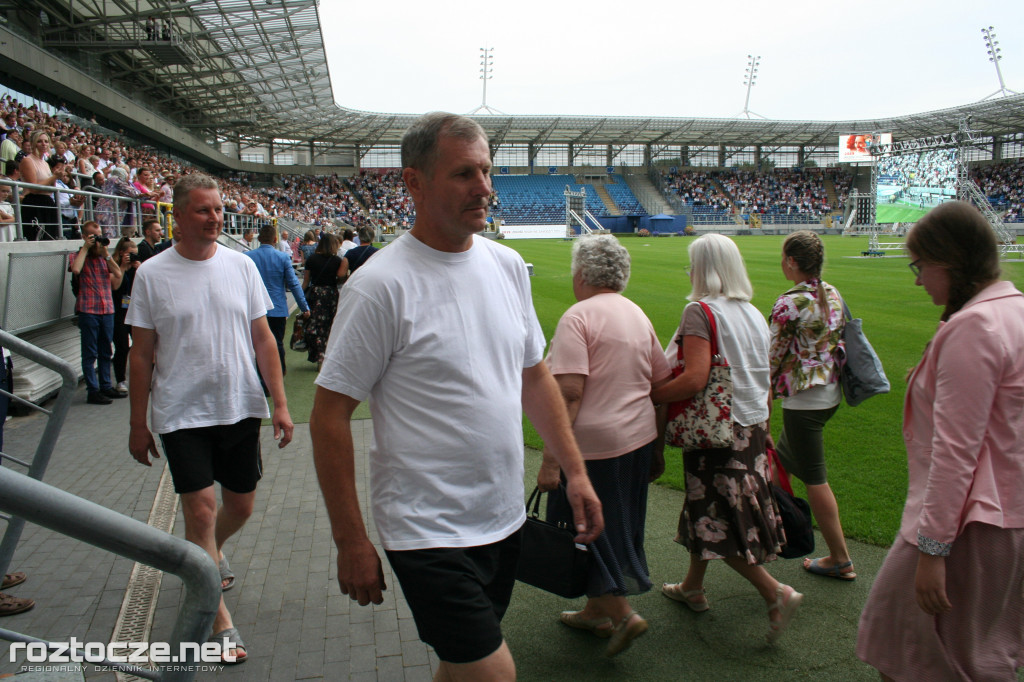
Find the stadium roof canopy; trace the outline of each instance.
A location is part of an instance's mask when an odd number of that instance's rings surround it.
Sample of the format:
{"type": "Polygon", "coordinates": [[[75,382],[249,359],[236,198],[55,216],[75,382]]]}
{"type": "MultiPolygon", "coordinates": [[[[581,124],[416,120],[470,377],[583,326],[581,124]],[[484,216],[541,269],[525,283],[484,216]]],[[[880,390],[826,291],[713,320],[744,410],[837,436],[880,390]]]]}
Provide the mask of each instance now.
{"type": "MultiPolygon", "coordinates": [[[[335,104],[315,0],[41,0],[31,4],[43,11],[42,46],[66,54],[103,55],[113,86],[132,93],[203,138],[306,141],[365,148],[396,143],[417,114],[390,114],[350,110],[335,104]]],[[[881,119],[834,121],[793,121],[665,117],[533,116],[474,116],[490,134],[492,144],[534,144],[694,146],[832,146],[840,134],[852,132],[890,132],[899,141],[954,132],[961,117],[971,115],[974,129],[984,137],[1024,134],[1024,94],[936,111],[881,119]]]]}

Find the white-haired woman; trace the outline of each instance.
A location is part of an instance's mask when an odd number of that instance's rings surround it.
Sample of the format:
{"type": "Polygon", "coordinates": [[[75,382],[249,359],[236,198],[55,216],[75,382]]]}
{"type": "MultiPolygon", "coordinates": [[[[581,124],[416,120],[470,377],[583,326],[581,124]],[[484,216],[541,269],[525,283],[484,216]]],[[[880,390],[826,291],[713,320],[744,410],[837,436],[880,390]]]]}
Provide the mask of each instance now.
{"type": "Polygon", "coordinates": [[[651,393],[656,404],[691,398],[708,384],[711,364],[711,326],[699,301],[711,308],[717,327],[717,347],[731,367],[734,388],[732,411],[734,442],[732,447],[684,452],[686,495],[675,540],[690,550],[689,572],[681,583],[663,585],[662,594],[699,612],[710,609],[703,586],[709,560],[721,559],[755,586],[768,606],[770,626],[766,639],[773,643],[786,628],[802,601],[802,594],[772,578],[762,564],[776,559],[785,539],[778,510],[768,483],[767,446],[770,391],[769,328],[762,314],[749,303],[753,291],[740,253],[733,240],[711,233],[694,240],[689,247],[691,290],[681,323],[665,354],[670,363],[676,363],[677,344],[682,344],[684,363],[682,373],[651,393]]]}
{"type": "MultiPolygon", "coordinates": [[[[574,245],[572,255],[572,289],[578,302],[568,309],[558,323],[547,360],[566,402],[574,433],[586,463],[588,475],[602,503],[606,529],[590,547],[593,558],[584,609],[564,612],[559,617],[564,624],[610,638],[607,655],[614,656],[647,630],[647,622],[632,609],[626,595],[642,594],[651,588],[644,548],[644,533],[648,484],[662,474],[665,464],[660,450],[654,451],[658,433],[650,390],[666,382],[671,374],[652,325],[641,309],[622,295],[630,275],[630,254],[611,234],[580,237],[574,245]]],[[[537,483],[542,490],[556,490],[560,479],[558,463],[546,452],[537,483]]],[[[549,497],[549,520],[572,522],[572,512],[562,493],[549,497]]]]}

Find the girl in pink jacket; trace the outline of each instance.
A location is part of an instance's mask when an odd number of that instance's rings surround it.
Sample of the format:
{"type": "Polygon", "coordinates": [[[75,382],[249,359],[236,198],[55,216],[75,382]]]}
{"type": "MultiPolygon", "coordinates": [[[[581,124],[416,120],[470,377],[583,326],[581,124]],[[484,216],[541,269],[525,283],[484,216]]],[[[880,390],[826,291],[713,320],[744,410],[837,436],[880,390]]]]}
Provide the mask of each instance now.
{"type": "Polygon", "coordinates": [[[966,203],[950,202],[933,209],[912,228],[906,243],[916,281],[943,310],[939,328],[907,382],[903,434],[908,454],[909,488],[900,531],[876,579],[860,621],[857,656],[880,671],[884,679],[971,680],[1016,680],[1016,668],[1024,664],[1024,395],[1024,295],[1009,282],[1000,280],[999,254],[994,231],[977,209],[966,203]]]}

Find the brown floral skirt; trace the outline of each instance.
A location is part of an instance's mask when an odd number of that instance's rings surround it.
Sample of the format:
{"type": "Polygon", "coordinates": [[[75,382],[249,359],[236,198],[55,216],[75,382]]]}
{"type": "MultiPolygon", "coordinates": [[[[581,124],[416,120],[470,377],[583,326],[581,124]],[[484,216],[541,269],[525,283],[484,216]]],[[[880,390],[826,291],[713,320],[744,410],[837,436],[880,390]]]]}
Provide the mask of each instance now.
{"type": "Polygon", "coordinates": [[[775,560],[786,540],[779,512],[768,482],[768,458],[766,452],[767,422],[751,426],[733,425],[735,440],[732,448],[684,452],[684,469],[686,481],[686,496],[675,540],[703,560],[741,557],[752,566],[775,560]]]}

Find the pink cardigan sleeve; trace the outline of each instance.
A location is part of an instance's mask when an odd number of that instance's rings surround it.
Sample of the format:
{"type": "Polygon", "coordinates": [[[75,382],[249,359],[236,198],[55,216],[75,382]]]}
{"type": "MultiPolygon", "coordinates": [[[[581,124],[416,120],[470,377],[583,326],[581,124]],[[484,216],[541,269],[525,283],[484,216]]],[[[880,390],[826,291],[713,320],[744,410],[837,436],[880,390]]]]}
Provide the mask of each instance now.
{"type": "Polygon", "coordinates": [[[925,553],[946,556],[959,530],[980,458],[989,456],[987,450],[992,446],[989,436],[993,402],[999,387],[1005,363],[1004,339],[994,324],[983,315],[975,314],[952,320],[941,328],[933,342],[934,395],[930,465],[918,531],[918,546],[925,553]]]}

